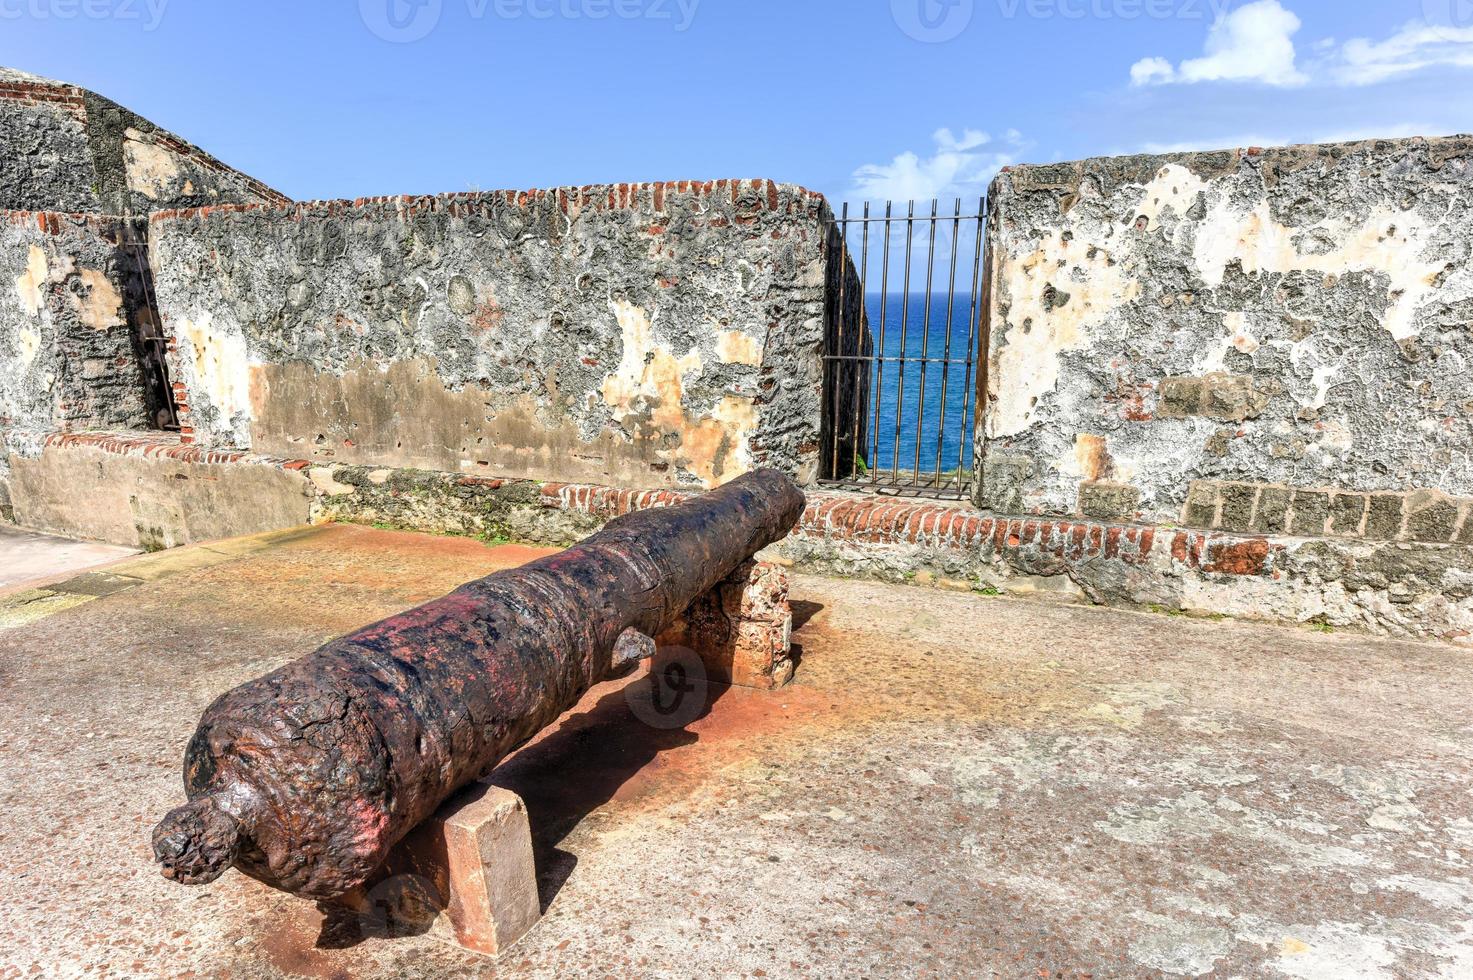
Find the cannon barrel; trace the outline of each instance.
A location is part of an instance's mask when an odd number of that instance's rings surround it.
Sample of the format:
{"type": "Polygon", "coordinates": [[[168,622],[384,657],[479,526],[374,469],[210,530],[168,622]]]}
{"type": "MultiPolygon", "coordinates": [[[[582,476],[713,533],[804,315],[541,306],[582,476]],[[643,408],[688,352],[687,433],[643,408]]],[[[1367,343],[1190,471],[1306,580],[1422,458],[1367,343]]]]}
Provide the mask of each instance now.
{"type": "Polygon", "coordinates": [[[219,698],[207,709],[186,751],[184,774],[189,802],[169,813],[153,832],[153,847],[166,877],[187,884],[208,884],[232,866],[272,886],[308,898],[333,899],[369,882],[393,846],[459,789],[476,780],[569,709],[622,663],[652,651],[652,640],[698,598],[763,548],[784,538],[800,519],[805,497],[785,474],[762,469],[681,505],[629,514],[570,550],[466,585],[450,595],[355,633],[219,698]]]}

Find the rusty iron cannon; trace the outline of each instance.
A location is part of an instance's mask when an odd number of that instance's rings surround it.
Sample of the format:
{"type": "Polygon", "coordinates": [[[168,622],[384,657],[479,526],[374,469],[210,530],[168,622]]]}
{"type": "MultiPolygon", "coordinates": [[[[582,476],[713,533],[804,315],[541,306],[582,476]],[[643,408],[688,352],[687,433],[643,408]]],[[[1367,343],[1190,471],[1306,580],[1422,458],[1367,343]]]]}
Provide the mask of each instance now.
{"type": "Polygon", "coordinates": [[[184,774],[189,802],[166,815],[153,834],[153,849],[166,877],[187,884],[209,884],[233,866],[267,884],[306,898],[335,899],[367,883],[400,840],[458,790],[479,778],[578,702],[590,688],[654,651],[654,639],[691,604],[761,549],[786,537],[801,517],[805,497],[785,474],[763,469],[676,507],[630,513],[568,551],[471,583],[436,601],[362,630],[224,695],[207,709],[186,751],[184,774]]]}

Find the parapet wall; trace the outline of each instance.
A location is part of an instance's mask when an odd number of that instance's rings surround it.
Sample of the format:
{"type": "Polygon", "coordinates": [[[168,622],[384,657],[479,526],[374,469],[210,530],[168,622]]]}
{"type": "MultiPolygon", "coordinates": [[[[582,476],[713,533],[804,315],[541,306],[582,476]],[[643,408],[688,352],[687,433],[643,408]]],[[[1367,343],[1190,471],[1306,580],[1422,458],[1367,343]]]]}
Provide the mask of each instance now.
{"type": "Polygon", "coordinates": [[[36,434],[65,429],[147,428],[150,405],[128,316],[137,305],[129,300],[141,287],[137,268],[129,261],[127,242],[141,239],[142,229],[126,219],[52,213],[0,212],[0,510],[8,509],[9,454],[36,434]]]}
{"type": "Polygon", "coordinates": [[[0,68],[0,209],[147,215],[151,210],[225,203],[286,201],[286,197],[121,106],[80,87],[0,68]]]}
{"type": "Polygon", "coordinates": [[[171,368],[187,434],[205,444],[234,446],[265,454],[332,462],[637,486],[715,487],[758,465],[773,465],[811,482],[818,466],[829,212],[823,197],[790,185],[734,180],[644,184],[160,212],[152,218],[150,240],[161,313],[177,348],[171,368]]]}
{"type": "Polygon", "coordinates": [[[994,185],[989,233],[991,283],[988,403],[978,454],[987,458],[979,502],[1005,513],[1090,516],[1260,533],[1450,541],[1460,533],[1462,502],[1447,497],[1473,493],[1473,138],[1461,137],[1098,160],[1010,169],[994,185]]]}
{"type": "MultiPolygon", "coordinates": [[[[0,211],[0,515],[32,527],[154,548],[331,518],[455,533],[569,542],[624,508],[672,502],[761,466],[777,466],[808,486],[851,465],[854,436],[829,433],[825,410],[867,419],[868,372],[849,366],[874,348],[862,321],[862,293],[821,195],[763,180],[606,185],[538,191],[291,204],[248,184],[209,184],[207,159],[183,148],[167,166],[139,146],[169,149],[173,138],[111,116],[110,102],[0,74],[0,134],[19,132],[29,178],[1,153],[0,194],[21,187],[92,210],[104,199],[152,218],[0,211]],[[68,198],[78,132],[101,196],[68,198]],[[825,378],[824,342],[836,343],[841,306],[853,330],[825,378]],[[178,408],[179,434],[143,433],[178,408]]],[[[1009,169],[995,183],[987,237],[985,408],[978,436],[978,509],[816,491],[787,556],[812,568],[992,591],[1054,591],[1105,604],[1293,620],[1471,642],[1473,605],[1473,138],[1453,138],[1114,159],[1009,169]]]]}

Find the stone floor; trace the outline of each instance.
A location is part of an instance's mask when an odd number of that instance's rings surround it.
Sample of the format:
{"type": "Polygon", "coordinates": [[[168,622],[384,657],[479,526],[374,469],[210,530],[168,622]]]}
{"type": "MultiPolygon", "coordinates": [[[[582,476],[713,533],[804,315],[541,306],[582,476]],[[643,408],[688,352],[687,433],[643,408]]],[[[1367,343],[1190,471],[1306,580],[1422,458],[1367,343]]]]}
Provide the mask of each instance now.
{"type": "Polygon", "coordinates": [[[137,554],[136,550],[101,544],[76,541],[18,529],[0,523],[0,595],[16,590],[33,582],[53,580],[137,554]]]}
{"type": "Polygon", "coordinates": [[[0,977],[107,976],[1102,976],[1473,977],[1473,668],[1464,652],[1437,646],[804,577],[794,583],[802,658],[797,684],[778,694],[718,690],[701,718],[680,731],[651,729],[637,720],[643,681],[607,685],[494,775],[529,801],[546,919],[497,963],[420,937],[382,938],[374,928],[270,891],[233,873],[211,887],[190,891],[159,878],[149,859],[148,830],[181,796],[179,757],[199,713],[215,695],[345,632],[534,553],[462,541],[331,526],[150,556],[0,602],[0,977]]]}

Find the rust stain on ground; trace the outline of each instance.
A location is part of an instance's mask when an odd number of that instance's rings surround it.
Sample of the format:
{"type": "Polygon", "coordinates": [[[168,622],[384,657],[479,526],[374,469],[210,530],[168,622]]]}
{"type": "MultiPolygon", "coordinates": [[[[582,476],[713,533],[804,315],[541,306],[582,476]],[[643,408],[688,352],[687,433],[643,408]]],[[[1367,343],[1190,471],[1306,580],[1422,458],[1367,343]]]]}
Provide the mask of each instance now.
{"type": "Polygon", "coordinates": [[[193,612],[249,622],[269,610],[273,622],[319,627],[324,637],[349,632],[376,620],[451,592],[466,582],[552,554],[557,550],[510,545],[493,547],[472,539],[380,531],[348,525],[330,525],[279,546],[268,555],[248,555],[236,561],[200,570],[194,576],[201,587],[180,594],[179,602],[193,612]]]}
{"type": "Polygon", "coordinates": [[[272,915],[261,931],[263,940],[261,948],[270,964],[286,976],[318,978],[322,980],[347,980],[352,975],[342,967],[339,957],[330,949],[317,949],[321,926],[325,920],[324,915],[308,903],[296,903],[272,915]]]}
{"type": "Polygon", "coordinates": [[[231,556],[220,567],[181,561],[178,573],[4,633],[1,728],[13,790],[0,852],[0,883],[17,895],[0,971],[49,975],[113,972],[254,976],[649,975],[832,975],[861,970],[917,973],[1152,975],[1185,973],[1257,976],[1318,964],[1332,976],[1336,949],[1390,950],[1383,973],[1424,974],[1465,953],[1468,734],[1448,722],[1473,695],[1467,659],[1451,648],[795,576],[798,683],[774,694],[717,689],[705,716],[674,732],[647,728],[626,700],[627,681],[605,684],[492,774],[528,800],[545,919],[497,965],[426,937],[339,936],[314,908],[235,875],[191,895],[146,872],[146,830],[159,808],[178,799],[178,753],[198,712],[228,687],[260,672],[262,659],[307,652],[320,631],[340,634],[475,575],[489,562],[527,557],[514,549],[346,527],[320,528],[263,545],[231,541],[192,553],[231,556]],[[303,593],[325,594],[317,623],[303,593]]]}

